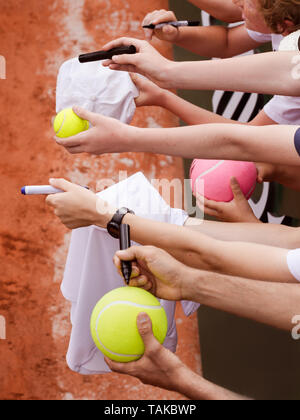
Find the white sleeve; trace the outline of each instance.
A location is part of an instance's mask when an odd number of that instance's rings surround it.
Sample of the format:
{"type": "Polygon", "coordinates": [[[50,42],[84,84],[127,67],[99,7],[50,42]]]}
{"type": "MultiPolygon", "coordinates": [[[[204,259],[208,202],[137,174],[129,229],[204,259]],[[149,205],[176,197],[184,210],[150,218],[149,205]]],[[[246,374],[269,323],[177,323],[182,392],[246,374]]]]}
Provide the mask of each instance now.
{"type": "Polygon", "coordinates": [[[247,29],[247,31],[250,37],[255,41],[259,43],[264,43],[272,41],[272,35],[270,34],[266,34],[253,31],[247,29]]]}
{"type": "Polygon", "coordinates": [[[300,125],[300,98],[298,97],[275,96],[264,106],[264,111],[268,117],[278,124],[285,125],[300,125]]]}
{"type": "Polygon", "coordinates": [[[289,251],[287,257],[287,261],[288,267],[291,273],[295,278],[297,280],[300,282],[300,249],[296,249],[296,250],[289,251]]]}

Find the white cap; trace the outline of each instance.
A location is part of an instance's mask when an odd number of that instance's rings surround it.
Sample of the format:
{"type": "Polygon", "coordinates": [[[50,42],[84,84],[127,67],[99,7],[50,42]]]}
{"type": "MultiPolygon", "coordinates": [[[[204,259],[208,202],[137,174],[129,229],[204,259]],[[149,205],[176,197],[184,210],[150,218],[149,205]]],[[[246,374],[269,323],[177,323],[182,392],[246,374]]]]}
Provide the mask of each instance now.
{"type": "Polygon", "coordinates": [[[300,30],[297,31],[292,33],[284,38],[281,42],[278,51],[299,51],[299,44],[300,34],[300,30]]]}
{"type": "Polygon", "coordinates": [[[60,68],[57,81],[56,98],[56,111],[57,113],[64,109],[77,105],[90,111],[106,116],[115,118],[125,123],[129,124],[133,118],[136,108],[134,98],[138,97],[139,93],[130,76],[127,72],[114,71],[102,66],[101,62],[95,62],[80,64],[78,58],[74,58],[65,62],[60,68]]]}

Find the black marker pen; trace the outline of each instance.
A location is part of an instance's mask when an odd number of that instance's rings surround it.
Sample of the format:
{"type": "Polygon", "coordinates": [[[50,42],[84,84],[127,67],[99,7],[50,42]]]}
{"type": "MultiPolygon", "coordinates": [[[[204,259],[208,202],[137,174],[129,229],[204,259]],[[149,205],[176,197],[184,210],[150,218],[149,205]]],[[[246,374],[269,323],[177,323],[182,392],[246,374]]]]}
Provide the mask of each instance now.
{"type": "Polygon", "coordinates": [[[170,25],[174,27],[181,27],[194,26],[198,26],[200,25],[200,21],[171,21],[169,22],[163,22],[156,25],[152,24],[143,26],[144,29],[160,29],[167,25],[170,25]]]}
{"type": "Polygon", "coordinates": [[[90,53],[80,55],[79,58],[79,62],[82,63],[92,62],[110,59],[112,59],[112,57],[116,55],[131,54],[135,54],[137,51],[135,46],[131,45],[132,46],[123,46],[117,47],[107,51],[98,51],[90,53]]]}
{"type": "MultiPolygon", "coordinates": [[[[130,230],[130,226],[126,224],[121,224],[120,227],[120,250],[125,250],[131,247],[130,230]]],[[[121,261],[121,270],[124,278],[127,284],[129,284],[131,278],[132,270],[132,262],[130,261],[121,261]]]]}

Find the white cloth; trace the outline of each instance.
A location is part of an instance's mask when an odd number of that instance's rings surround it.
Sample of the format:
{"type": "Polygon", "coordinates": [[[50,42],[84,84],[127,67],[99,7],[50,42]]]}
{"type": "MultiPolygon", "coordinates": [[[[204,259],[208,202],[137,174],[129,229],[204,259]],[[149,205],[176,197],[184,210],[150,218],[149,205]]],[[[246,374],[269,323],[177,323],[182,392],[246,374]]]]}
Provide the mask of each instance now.
{"type": "Polygon", "coordinates": [[[271,34],[273,33],[268,34],[257,32],[247,29],[247,31],[250,37],[254,40],[259,43],[263,43],[272,42],[273,49],[274,51],[278,51],[280,43],[284,38],[282,35],[278,34],[271,34]]]}
{"type": "Polygon", "coordinates": [[[65,62],[60,68],[57,81],[56,96],[56,109],[57,113],[64,109],[78,105],[92,112],[117,119],[124,123],[129,124],[133,118],[136,108],[134,99],[139,95],[138,90],[132,81],[130,75],[126,72],[117,72],[104,67],[98,62],[84,63],[80,63],[77,57],[65,62]]]}
{"type": "Polygon", "coordinates": [[[299,52],[299,44],[300,34],[300,30],[298,30],[285,37],[284,38],[281,42],[279,47],[278,51],[295,51],[299,52]]]}
{"type": "MultiPolygon", "coordinates": [[[[268,102],[264,108],[266,115],[272,120],[278,124],[283,125],[300,125],[300,98],[296,97],[280,96],[276,95],[268,102]]],[[[262,43],[268,42],[272,41],[273,49],[274,51],[283,50],[287,51],[291,50],[292,52],[294,49],[292,42],[287,42],[285,37],[281,35],[277,34],[265,34],[252,31],[248,30],[249,36],[256,41],[262,43]]],[[[293,34],[289,35],[292,36],[293,34]]]]}
{"type": "MultiPolygon", "coordinates": [[[[124,286],[123,282],[112,262],[113,255],[119,248],[119,241],[111,237],[106,230],[92,226],[73,231],[61,290],[65,298],[72,302],[71,319],[72,329],[67,358],[68,365],[72,370],[82,374],[97,374],[109,372],[102,354],[96,347],[90,334],[90,316],[95,305],[102,296],[113,289],[124,286]]],[[[127,207],[133,209],[137,215],[158,221],[179,225],[184,225],[188,215],[183,211],[178,209],[172,209],[166,204],[157,191],[148,181],[142,173],[138,173],[127,179],[101,192],[99,196],[116,207],[127,207]]],[[[174,352],[177,344],[177,335],[174,317],[176,303],[168,301],[160,300],[166,311],[168,319],[168,331],[164,346],[174,352]]],[[[182,302],[184,312],[188,316],[199,308],[199,304],[191,302],[182,302]]]]}
{"type": "Polygon", "coordinates": [[[297,280],[300,282],[300,249],[294,249],[296,250],[289,251],[287,257],[287,262],[289,269],[291,273],[295,278],[297,280]]]}

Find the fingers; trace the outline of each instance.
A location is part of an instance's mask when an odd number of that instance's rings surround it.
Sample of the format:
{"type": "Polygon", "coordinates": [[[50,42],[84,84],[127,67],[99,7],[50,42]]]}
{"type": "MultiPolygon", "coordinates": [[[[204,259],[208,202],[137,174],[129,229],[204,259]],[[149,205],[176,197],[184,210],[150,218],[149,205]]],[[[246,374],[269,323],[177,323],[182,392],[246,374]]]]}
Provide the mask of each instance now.
{"type": "Polygon", "coordinates": [[[105,362],[106,362],[109,367],[113,372],[117,372],[125,374],[129,374],[130,370],[131,371],[130,367],[131,363],[118,363],[113,361],[106,357],[104,357],[105,362]]]}
{"type": "Polygon", "coordinates": [[[52,177],[49,181],[50,185],[54,187],[55,188],[60,189],[66,192],[71,191],[73,188],[75,184],[73,184],[70,182],[66,180],[61,178],[62,179],[52,179],[52,177]]]}
{"type": "Polygon", "coordinates": [[[122,37],[112,41],[103,46],[103,50],[105,50],[106,51],[116,47],[123,46],[128,46],[133,45],[137,48],[138,53],[144,44],[146,42],[144,41],[133,38],[126,37],[122,37]]]}
{"type": "Polygon", "coordinates": [[[139,258],[143,255],[143,250],[142,252],[143,247],[138,246],[134,246],[130,248],[127,248],[129,249],[122,251],[118,251],[116,254],[116,258],[117,256],[119,260],[126,261],[133,261],[139,258]]]}
{"type": "Polygon", "coordinates": [[[133,83],[134,83],[136,87],[140,90],[142,89],[142,87],[144,80],[135,73],[133,72],[131,72],[129,73],[133,83]]]}
{"type": "Polygon", "coordinates": [[[137,320],[137,327],[140,335],[145,345],[145,351],[146,353],[148,347],[150,347],[154,340],[155,342],[156,340],[153,334],[152,327],[152,322],[148,314],[143,312],[138,315],[137,320]]]}
{"type": "Polygon", "coordinates": [[[112,70],[117,71],[124,71],[129,73],[133,73],[137,72],[137,70],[135,66],[131,65],[122,65],[114,63],[112,60],[110,60],[102,63],[102,64],[104,67],[108,67],[112,70]]]}
{"type": "Polygon", "coordinates": [[[138,287],[143,288],[148,291],[152,288],[152,283],[149,281],[148,280],[147,276],[143,275],[132,278],[131,277],[130,284],[128,284],[132,287],[138,287]]]}
{"type": "Polygon", "coordinates": [[[74,106],[73,109],[74,112],[81,118],[88,121],[94,126],[95,126],[97,122],[97,118],[99,117],[99,114],[94,113],[87,110],[78,106],[74,106]]]}
{"type": "Polygon", "coordinates": [[[82,146],[83,141],[85,138],[85,132],[82,133],[78,134],[77,135],[65,138],[54,137],[55,140],[58,145],[62,146],[67,148],[78,147],[82,146]]]}
{"type": "MultiPolygon", "coordinates": [[[[167,22],[176,21],[177,19],[175,15],[172,11],[168,11],[163,9],[161,10],[157,10],[153,12],[148,14],[145,18],[142,25],[146,26],[151,24],[156,25],[167,22]]],[[[166,38],[166,40],[174,38],[177,35],[178,31],[177,29],[170,25],[167,25],[160,29],[155,30],[151,29],[144,29],[145,38],[147,41],[151,41],[154,34],[161,38],[161,35],[166,38]]]]}
{"type": "Polygon", "coordinates": [[[241,199],[245,200],[245,197],[241,189],[240,185],[238,181],[235,177],[232,177],[230,181],[231,188],[235,199],[237,199],[241,200],[241,199]]]}
{"type": "Polygon", "coordinates": [[[197,204],[199,208],[203,210],[204,214],[208,215],[215,218],[219,218],[220,214],[221,210],[222,211],[220,203],[210,200],[206,199],[205,197],[198,194],[199,195],[196,195],[197,200],[197,204]]]}

